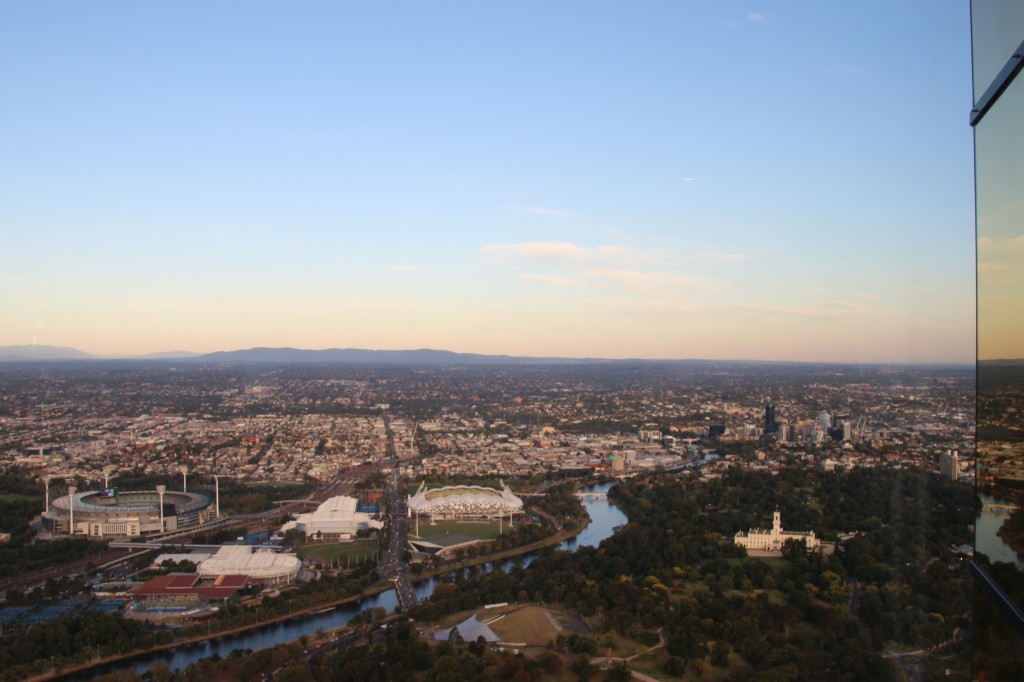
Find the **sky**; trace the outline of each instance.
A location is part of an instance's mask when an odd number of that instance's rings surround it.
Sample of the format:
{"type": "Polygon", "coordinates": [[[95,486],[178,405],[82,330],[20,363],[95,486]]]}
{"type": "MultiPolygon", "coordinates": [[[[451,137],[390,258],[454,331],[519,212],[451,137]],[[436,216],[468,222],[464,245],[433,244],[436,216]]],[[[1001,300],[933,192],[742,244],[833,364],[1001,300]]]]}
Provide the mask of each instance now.
{"type": "Polygon", "coordinates": [[[963,0],[867,0],[459,2],[15,2],[0,3],[0,245],[0,345],[46,344],[110,356],[181,350],[204,352],[263,346],[393,349],[425,348],[530,356],[879,362],[973,362],[975,355],[975,259],[969,8],[963,0]]]}

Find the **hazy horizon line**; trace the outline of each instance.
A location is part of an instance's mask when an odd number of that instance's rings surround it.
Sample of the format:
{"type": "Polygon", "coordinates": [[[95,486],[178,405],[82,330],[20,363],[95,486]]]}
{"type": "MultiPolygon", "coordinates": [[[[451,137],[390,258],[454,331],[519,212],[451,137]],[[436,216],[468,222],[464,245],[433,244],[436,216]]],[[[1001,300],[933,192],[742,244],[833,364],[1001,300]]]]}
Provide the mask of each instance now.
{"type": "Polygon", "coordinates": [[[886,366],[897,365],[928,366],[968,366],[983,362],[1024,362],[1024,359],[1007,358],[944,360],[898,360],[755,358],[745,357],[730,358],[724,357],[664,357],[620,356],[521,355],[509,353],[493,353],[424,347],[388,348],[365,348],[336,346],[323,348],[305,348],[298,346],[254,346],[227,350],[201,351],[178,350],[174,351],[156,351],[136,353],[98,353],[87,351],[71,346],[57,346],[46,344],[16,344],[0,346],[0,361],[11,362],[22,360],[38,361],[45,360],[59,361],[76,360],[84,361],[125,360],[191,360],[204,356],[220,354],[237,354],[262,351],[293,351],[303,353],[322,353],[334,351],[347,351],[385,354],[427,352],[479,357],[516,360],[591,362],[598,363],[631,362],[705,362],[779,364],[818,364],[886,366]],[[72,351],[86,357],[3,358],[3,351],[41,349],[72,351]]]}

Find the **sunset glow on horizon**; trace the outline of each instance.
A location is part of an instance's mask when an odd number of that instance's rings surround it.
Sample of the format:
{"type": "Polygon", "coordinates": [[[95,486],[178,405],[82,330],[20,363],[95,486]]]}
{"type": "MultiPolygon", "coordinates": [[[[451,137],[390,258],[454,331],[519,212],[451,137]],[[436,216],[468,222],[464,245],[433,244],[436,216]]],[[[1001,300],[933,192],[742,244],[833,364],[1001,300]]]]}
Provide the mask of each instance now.
{"type": "Polygon", "coordinates": [[[434,349],[514,356],[868,362],[973,362],[975,357],[975,256],[968,7],[953,0],[799,4],[776,0],[759,3],[517,3],[510,5],[399,2],[386,8],[358,3],[176,3],[171,5],[14,3],[0,9],[0,80],[11,104],[0,115],[0,215],[7,258],[0,276],[0,345],[65,345],[101,356],[285,346],[300,348],[434,349]]]}

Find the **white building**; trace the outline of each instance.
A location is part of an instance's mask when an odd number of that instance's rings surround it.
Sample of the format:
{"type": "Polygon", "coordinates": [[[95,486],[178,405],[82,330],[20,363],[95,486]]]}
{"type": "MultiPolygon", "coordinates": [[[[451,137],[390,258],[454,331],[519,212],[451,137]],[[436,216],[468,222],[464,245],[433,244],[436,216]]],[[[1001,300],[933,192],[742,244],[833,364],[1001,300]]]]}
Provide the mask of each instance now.
{"type": "Polygon", "coordinates": [[[503,482],[501,491],[487,487],[458,485],[426,490],[424,481],[415,495],[408,499],[407,508],[410,515],[429,515],[433,520],[470,519],[497,519],[523,513],[523,502],[503,482]]]}
{"type": "Polygon", "coordinates": [[[254,582],[277,584],[292,582],[297,576],[301,567],[301,561],[293,554],[276,552],[269,550],[254,550],[251,546],[225,546],[219,549],[216,554],[198,564],[197,573],[203,578],[216,578],[222,576],[244,575],[254,582]]]}
{"type": "Polygon", "coordinates": [[[349,539],[362,530],[383,528],[383,523],[372,518],[371,514],[357,511],[358,500],[352,497],[336,496],[325,501],[315,511],[297,515],[296,519],[285,524],[281,529],[282,533],[294,528],[305,533],[308,539],[349,539]]]}
{"type": "Polygon", "coordinates": [[[957,451],[947,451],[940,455],[940,471],[942,475],[954,481],[958,480],[959,474],[959,459],[957,451]]]}
{"type": "Polygon", "coordinates": [[[796,540],[805,543],[808,551],[814,551],[820,547],[820,541],[815,536],[813,531],[802,532],[798,531],[784,531],[781,522],[781,511],[775,510],[773,520],[773,525],[771,529],[765,529],[753,528],[746,532],[740,531],[734,537],[735,544],[744,547],[748,552],[752,550],[780,552],[787,540],[796,540]]]}

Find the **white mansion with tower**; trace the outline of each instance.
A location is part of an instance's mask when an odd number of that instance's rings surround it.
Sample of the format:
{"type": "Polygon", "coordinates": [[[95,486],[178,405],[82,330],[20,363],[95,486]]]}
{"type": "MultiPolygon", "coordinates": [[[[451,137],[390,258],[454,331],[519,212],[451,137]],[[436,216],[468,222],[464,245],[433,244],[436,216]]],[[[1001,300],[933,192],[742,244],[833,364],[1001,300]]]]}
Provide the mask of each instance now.
{"type": "Polygon", "coordinates": [[[775,510],[773,518],[773,524],[771,529],[753,528],[746,532],[740,531],[734,537],[735,544],[743,547],[749,552],[753,550],[778,552],[782,550],[784,544],[791,539],[805,543],[808,551],[814,551],[820,548],[820,540],[816,538],[813,531],[784,531],[781,522],[781,511],[775,510]]]}

